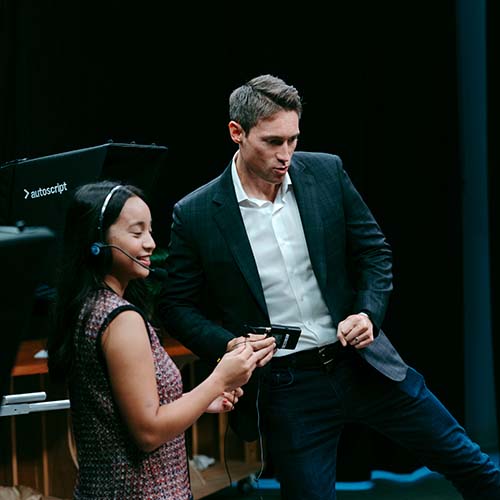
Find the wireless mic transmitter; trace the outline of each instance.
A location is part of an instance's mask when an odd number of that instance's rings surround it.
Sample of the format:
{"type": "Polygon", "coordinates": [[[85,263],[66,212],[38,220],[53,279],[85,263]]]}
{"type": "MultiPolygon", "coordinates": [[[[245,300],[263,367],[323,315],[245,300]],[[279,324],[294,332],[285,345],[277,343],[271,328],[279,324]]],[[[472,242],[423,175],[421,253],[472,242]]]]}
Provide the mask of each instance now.
{"type": "Polygon", "coordinates": [[[279,349],[284,349],[293,350],[296,346],[302,330],[299,327],[273,324],[269,326],[259,326],[243,325],[247,332],[258,334],[266,334],[274,337],[276,341],[276,347],[279,349]]]}

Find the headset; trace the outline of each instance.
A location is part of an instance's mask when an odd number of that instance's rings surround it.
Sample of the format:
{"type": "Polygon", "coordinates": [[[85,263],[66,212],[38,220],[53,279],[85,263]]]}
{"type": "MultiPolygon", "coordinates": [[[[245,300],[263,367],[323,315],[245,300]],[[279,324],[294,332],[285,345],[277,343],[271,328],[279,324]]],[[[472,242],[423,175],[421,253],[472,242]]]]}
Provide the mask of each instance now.
{"type": "Polygon", "coordinates": [[[95,258],[98,258],[99,260],[106,269],[109,269],[112,257],[111,252],[111,248],[114,248],[123,253],[133,261],[150,272],[150,276],[163,281],[167,276],[167,271],[163,269],[149,267],[131,255],[123,249],[115,245],[106,243],[103,241],[105,240],[103,227],[104,225],[104,217],[106,209],[114,193],[120,189],[132,194],[125,186],[118,184],[112,188],[106,196],[100,211],[97,227],[100,241],[92,243],[90,247],[90,255],[95,258]]]}
{"type": "Polygon", "coordinates": [[[119,184],[111,189],[106,196],[102,205],[99,215],[97,227],[100,241],[92,243],[90,250],[90,254],[95,257],[99,258],[99,261],[108,264],[111,262],[111,246],[105,243],[105,237],[103,229],[105,211],[114,193],[120,189],[127,189],[123,186],[119,184]]]}

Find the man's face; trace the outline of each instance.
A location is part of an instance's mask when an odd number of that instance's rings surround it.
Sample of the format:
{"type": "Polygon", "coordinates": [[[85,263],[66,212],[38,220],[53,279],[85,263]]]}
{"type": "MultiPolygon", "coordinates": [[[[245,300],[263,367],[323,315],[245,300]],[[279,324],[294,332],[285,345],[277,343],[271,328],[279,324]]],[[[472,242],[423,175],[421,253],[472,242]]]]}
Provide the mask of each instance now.
{"type": "Polygon", "coordinates": [[[280,111],[268,119],[262,120],[246,134],[241,129],[238,137],[239,151],[238,166],[246,171],[249,178],[258,183],[281,184],[290,164],[291,158],[296,148],[299,134],[299,117],[295,111],[280,111]]]}

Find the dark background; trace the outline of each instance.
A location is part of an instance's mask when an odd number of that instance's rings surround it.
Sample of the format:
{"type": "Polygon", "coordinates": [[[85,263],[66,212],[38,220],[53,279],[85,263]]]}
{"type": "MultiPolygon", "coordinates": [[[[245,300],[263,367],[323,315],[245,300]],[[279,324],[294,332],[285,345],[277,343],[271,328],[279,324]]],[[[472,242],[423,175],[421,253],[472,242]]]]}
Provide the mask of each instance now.
{"type": "MultiPolygon", "coordinates": [[[[269,72],[298,87],[305,101],[299,149],[340,154],[345,167],[372,210],[393,248],[395,287],[384,328],[406,360],[426,376],[430,387],[462,422],[464,417],[462,285],[461,178],[457,89],[456,8],[451,0],[412,2],[333,2],[321,7],[309,2],[294,7],[290,4],[214,3],[208,7],[159,1],[108,0],[104,2],[1,0],[0,164],[99,144],[108,141],[166,145],[170,155],[153,201],[155,237],[161,247],[168,243],[171,206],[178,198],[221,172],[235,151],[227,132],[227,99],[231,90],[253,76],[269,72]]],[[[497,187],[498,146],[493,142],[499,131],[498,78],[490,71],[489,120],[492,236],[497,236],[497,187]]],[[[368,450],[378,448],[373,466],[404,470],[414,467],[412,458],[382,442],[386,453],[379,454],[379,437],[348,432],[344,454],[359,450],[361,436],[368,450]]],[[[489,2],[488,63],[498,59],[498,6],[489,2]]],[[[494,309],[498,302],[498,281],[493,279],[494,309]]],[[[496,240],[492,237],[492,256],[499,254],[496,240]]],[[[350,476],[347,467],[338,476],[350,476]]],[[[499,326],[494,321],[494,337],[499,326]]]]}

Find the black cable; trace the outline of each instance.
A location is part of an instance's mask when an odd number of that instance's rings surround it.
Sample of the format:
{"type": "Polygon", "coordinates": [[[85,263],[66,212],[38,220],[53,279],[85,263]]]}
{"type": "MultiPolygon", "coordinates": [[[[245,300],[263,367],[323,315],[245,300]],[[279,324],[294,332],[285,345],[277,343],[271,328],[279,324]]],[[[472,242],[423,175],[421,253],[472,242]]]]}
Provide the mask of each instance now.
{"type": "Polygon", "coordinates": [[[224,450],[223,456],[224,460],[224,465],[229,481],[229,487],[233,486],[232,485],[232,480],[228,466],[226,452],[227,454],[227,439],[229,428],[229,417],[226,422],[226,426],[224,434],[224,438],[223,442],[224,450]]]}
{"type": "Polygon", "coordinates": [[[259,379],[257,388],[256,401],[257,425],[259,439],[260,457],[261,468],[256,477],[256,481],[258,482],[263,472],[264,468],[263,444],[263,439],[260,422],[261,421],[259,407],[259,402],[261,383],[260,376],[259,379]]]}
{"type": "MultiPolygon", "coordinates": [[[[260,462],[261,466],[259,471],[255,478],[255,481],[257,485],[257,489],[260,489],[259,480],[263,472],[264,468],[263,443],[263,438],[261,430],[260,420],[259,401],[260,396],[261,376],[258,380],[256,399],[257,427],[259,438],[260,458],[260,462]]],[[[232,480],[228,465],[227,454],[227,441],[229,429],[229,419],[227,419],[223,442],[224,450],[223,457],[224,465],[229,482],[229,487],[232,487],[232,480]]],[[[259,494],[259,500],[263,500],[262,495],[259,494]]]]}

